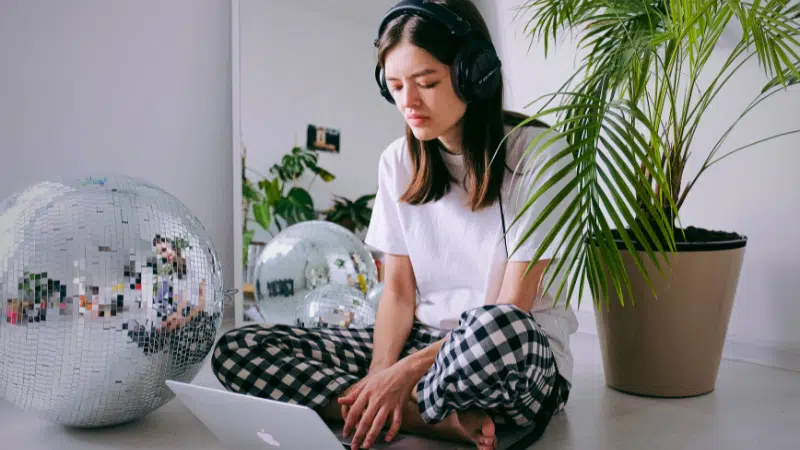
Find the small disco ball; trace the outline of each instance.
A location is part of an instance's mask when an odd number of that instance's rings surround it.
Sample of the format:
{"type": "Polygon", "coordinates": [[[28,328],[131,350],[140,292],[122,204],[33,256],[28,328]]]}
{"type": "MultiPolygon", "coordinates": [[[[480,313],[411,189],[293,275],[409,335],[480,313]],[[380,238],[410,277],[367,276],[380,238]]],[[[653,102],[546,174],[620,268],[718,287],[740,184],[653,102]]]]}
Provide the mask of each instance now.
{"type": "Polygon", "coordinates": [[[303,301],[297,308],[294,325],[305,328],[352,327],[364,327],[374,324],[377,312],[378,300],[373,293],[377,291],[382,291],[379,284],[365,295],[361,290],[348,285],[336,284],[329,284],[313,290],[307,294],[303,301]]]}
{"type": "Polygon", "coordinates": [[[313,220],[291,225],[269,241],[258,257],[254,271],[256,306],[267,323],[297,325],[313,327],[336,316],[335,322],[358,326],[374,322],[374,312],[367,305],[354,305],[353,300],[357,298],[366,303],[368,294],[378,283],[378,270],[373,256],[360,239],[344,227],[328,221],[313,220]],[[358,320],[339,321],[338,316],[347,313],[354,315],[358,320]],[[321,312],[314,305],[326,305],[321,312]],[[337,286],[350,289],[325,288],[328,286],[337,286]],[[326,319],[319,314],[330,317],[326,319]]]}
{"type": "Polygon", "coordinates": [[[219,260],[211,240],[203,226],[181,202],[158,187],[125,176],[41,182],[0,202],[0,396],[15,406],[50,421],[73,427],[100,427],[128,422],[149,414],[174,398],[164,382],[169,379],[190,382],[196,375],[213,346],[221,322],[224,298],[219,260]]]}

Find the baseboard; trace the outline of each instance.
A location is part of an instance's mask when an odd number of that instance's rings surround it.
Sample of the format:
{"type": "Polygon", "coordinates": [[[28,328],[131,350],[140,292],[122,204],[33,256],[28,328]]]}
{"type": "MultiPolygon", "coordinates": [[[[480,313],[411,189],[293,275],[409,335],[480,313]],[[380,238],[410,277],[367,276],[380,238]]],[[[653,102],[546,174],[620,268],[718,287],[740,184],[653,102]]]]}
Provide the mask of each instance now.
{"type": "MultiPolygon", "coordinates": [[[[723,359],[743,362],[800,372],[800,346],[785,343],[749,340],[742,339],[735,336],[729,336],[723,350],[723,359]]],[[[579,323],[579,333],[597,338],[597,329],[593,310],[581,308],[575,312],[579,323]]]]}
{"type": "Polygon", "coordinates": [[[729,337],[723,350],[723,358],[730,360],[740,361],[794,371],[800,372],[800,347],[787,344],[768,342],[760,342],[749,340],[744,340],[733,337],[729,337]]]}

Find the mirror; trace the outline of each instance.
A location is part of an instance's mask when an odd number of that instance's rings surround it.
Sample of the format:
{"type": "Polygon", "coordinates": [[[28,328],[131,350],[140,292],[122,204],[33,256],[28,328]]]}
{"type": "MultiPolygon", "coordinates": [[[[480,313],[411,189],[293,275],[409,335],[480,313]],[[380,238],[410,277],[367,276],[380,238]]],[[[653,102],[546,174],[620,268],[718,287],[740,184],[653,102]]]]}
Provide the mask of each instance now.
{"type": "Polygon", "coordinates": [[[369,197],[377,191],[377,171],[380,154],[392,141],[404,134],[404,123],[397,109],[382,98],[374,79],[376,53],[373,44],[380,19],[396,1],[378,0],[338,0],[334,2],[319,0],[236,0],[232,3],[234,174],[235,283],[238,290],[235,305],[236,327],[254,320],[253,265],[260,250],[289,223],[315,219],[332,221],[350,229],[363,241],[372,205],[369,197]]]}

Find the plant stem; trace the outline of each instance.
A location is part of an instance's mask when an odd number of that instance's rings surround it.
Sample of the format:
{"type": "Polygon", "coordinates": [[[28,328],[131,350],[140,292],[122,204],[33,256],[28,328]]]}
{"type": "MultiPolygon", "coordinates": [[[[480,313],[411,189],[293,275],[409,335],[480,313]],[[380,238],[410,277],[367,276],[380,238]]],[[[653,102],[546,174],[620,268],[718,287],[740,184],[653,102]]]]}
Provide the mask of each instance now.
{"type": "Polygon", "coordinates": [[[759,140],[745,145],[737,148],[711,161],[706,167],[710,167],[727,157],[739,152],[745,149],[759,144],[770,140],[775,139],[800,132],[800,128],[792,131],[785,132],[765,138],[759,140]]]}
{"type": "Polygon", "coordinates": [[[712,149],[706,161],[707,163],[711,158],[718,150],[721,146],[724,141],[739,122],[740,120],[760,103],[778,92],[782,89],[777,89],[764,96],[761,95],[757,96],[730,126],[725,132],[712,149]]]}

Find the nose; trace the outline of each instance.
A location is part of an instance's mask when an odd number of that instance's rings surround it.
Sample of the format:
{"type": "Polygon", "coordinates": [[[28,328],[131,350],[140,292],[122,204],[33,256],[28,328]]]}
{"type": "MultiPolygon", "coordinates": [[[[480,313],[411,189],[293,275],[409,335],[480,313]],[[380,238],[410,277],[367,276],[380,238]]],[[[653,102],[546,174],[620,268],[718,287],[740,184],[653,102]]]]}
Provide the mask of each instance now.
{"type": "Polygon", "coordinates": [[[406,85],[403,89],[400,95],[402,104],[405,107],[413,107],[418,106],[420,99],[419,93],[415,87],[411,85],[406,85]]]}

